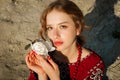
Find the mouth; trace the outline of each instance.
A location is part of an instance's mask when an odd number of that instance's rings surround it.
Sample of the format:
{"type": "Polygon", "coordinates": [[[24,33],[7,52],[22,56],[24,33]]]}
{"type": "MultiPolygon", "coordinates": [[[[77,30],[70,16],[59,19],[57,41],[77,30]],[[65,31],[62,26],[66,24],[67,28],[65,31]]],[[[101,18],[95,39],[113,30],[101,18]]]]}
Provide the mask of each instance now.
{"type": "Polygon", "coordinates": [[[59,46],[63,44],[63,42],[61,41],[55,41],[54,44],[55,46],[59,46]]]}

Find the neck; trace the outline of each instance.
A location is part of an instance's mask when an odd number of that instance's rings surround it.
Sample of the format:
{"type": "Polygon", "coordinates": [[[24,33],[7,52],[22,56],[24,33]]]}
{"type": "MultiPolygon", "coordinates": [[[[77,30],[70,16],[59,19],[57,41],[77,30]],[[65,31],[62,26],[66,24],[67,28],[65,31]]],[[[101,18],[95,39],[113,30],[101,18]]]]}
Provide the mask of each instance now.
{"type": "Polygon", "coordinates": [[[71,63],[76,61],[78,56],[78,50],[76,45],[74,45],[68,48],[63,51],[62,50],[63,55],[67,57],[68,61],[71,63]]]}

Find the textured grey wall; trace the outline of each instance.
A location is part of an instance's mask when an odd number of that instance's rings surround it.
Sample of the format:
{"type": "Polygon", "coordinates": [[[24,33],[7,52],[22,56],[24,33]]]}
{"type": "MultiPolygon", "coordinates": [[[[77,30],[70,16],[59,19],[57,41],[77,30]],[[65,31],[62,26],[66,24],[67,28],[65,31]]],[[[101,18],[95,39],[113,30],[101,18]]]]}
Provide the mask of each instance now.
{"type": "MultiPolygon", "coordinates": [[[[27,39],[31,39],[33,40],[37,38],[40,24],[39,22],[39,18],[43,10],[50,2],[55,1],[53,0],[5,0],[0,0],[0,80],[26,80],[28,75],[29,75],[28,70],[26,66],[24,58],[26,54],[29,51],[24,49],[26,45],[30,43],[27,39]]],[[[88,26],[92,26],[91,30],[89,31],[84,31],[83,34],[85,35],[87,43],[86,43],[85,47],[90,48],[91,48],[97,52],[104,60],[106,65],[106,68],[114,62],[116,58],[120,53],[120,38],[119,34],[120,32],[120,0],[72,0],[80,7],[83,12],[85,16],[86,23],[88,26]]]]}

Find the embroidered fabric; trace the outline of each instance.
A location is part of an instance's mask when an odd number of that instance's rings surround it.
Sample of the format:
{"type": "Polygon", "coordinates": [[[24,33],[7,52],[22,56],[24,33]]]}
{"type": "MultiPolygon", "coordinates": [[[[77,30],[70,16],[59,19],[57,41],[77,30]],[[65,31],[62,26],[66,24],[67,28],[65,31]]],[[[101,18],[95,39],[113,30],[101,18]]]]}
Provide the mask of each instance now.
{"type": "Polygon", "coordinates": [[[95,66],[91,69],[88,71],[88,75],[89,74],[91,75],[84,79],[85,80],[89,80],[87,79],[92,80],[102,80],[103,72],[104,71],[100,68],[98,67],[104,63],[101,61],[100,62],[95,65],[97,66],[95,66]]]}
{"type": "Polygon", "coordinates": [[[92,76],[91,74],[90,79],[95,80],[101,80],[101,76],[103,76],[103,73],[101,69],[99,67],[98,69],[97,67],[96,72],[92,72],[92,76]]]}

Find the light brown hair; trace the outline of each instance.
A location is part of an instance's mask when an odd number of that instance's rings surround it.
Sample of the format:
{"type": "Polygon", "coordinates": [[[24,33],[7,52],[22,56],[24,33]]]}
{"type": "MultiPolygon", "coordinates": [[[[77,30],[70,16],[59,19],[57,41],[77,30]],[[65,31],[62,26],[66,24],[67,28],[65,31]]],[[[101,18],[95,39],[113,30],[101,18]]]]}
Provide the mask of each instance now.
{"type": "MultiPolygon", "coordinates": [[[[81,27],[81,32],[85,27],[84,17],[82,13],[82,12],[76,4],[69,0],[57,0],[53,2],[52,2],[44,11],[41,17],[40,22],[41,24],[40,35],[45,41],[47,37],[46,24],[46,18],[47,14],[51,12],[51,11],[55,9],[56,10],[64,12],[68,14],[73,20],[76,26],[77,27],[81,27]]],[[[81,36],[77,36],[76,39],[77,37],[77,42],[81,45],[83,45],[84,41],[85,42],[81,36]]]]}

